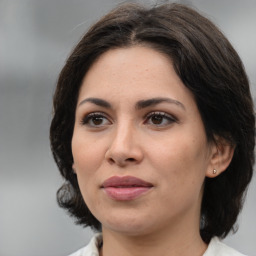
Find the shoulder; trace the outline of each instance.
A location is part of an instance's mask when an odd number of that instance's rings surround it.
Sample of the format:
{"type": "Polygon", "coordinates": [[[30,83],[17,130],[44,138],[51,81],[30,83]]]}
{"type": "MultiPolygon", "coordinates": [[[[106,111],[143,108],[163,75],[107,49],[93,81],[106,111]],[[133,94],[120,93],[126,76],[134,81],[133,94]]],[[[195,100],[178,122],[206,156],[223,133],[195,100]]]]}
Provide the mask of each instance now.
{"type": "Polygon", "coordinates": [[[102,235],[100,234],[96,234],[91,240],[88,245],[75,252],[68,256],[99,256],[99,251],[98,249],[100,245],[102,242],[102,235]]]}
{"type": "Polygon", "coordinates": [[[208,247],[208,248],[203,256],[239,256],[246,256],[242,254],[230,247],[221,242],[217,237],[213,237],[211,241],[208,247]]]}

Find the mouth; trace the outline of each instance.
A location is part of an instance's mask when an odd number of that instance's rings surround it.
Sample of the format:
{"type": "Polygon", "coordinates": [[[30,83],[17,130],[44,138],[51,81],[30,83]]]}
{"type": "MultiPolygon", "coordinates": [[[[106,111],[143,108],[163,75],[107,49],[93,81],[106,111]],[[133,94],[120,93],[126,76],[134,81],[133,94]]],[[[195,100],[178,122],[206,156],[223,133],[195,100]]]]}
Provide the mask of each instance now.
{"type": "Polygon", "coordinates": [[[153,184],[132,176],[126,176],[120,177],[118,176],[114,176],[104,181],[101,187],[107,195],[109,197],[114,200],[121,201],[128,201],[133,200],[137,198],[146,193],[153,188],[153,184]]]}

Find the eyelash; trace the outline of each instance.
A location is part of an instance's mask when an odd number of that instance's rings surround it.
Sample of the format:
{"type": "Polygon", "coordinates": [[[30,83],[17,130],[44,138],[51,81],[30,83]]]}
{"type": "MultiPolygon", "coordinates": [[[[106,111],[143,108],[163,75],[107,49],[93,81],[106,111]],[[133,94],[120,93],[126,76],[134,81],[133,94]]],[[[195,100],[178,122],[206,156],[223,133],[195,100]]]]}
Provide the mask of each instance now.
{"type": "MultiPolygon", "coordinates": [[[[155,112],[151,112],[144,116],[145,121],[144,122],[143,124],[147,124],[147,123],[152,126],[160,127],[164,127],[176,122],[178,122],[178,120],[173,116],[164,112],[156,111],[155,112]],[[152,123],[152,119],[151,118],[156,117],[156,116],[161,118],[161,123],[164,119],[167,120],[167,124],[156,124],[152,123]],[[151,123],[149,123],[150,119],[151,119],[151,123]]],[[[108,120],[108,123],[112,123],[109,119],[105,113],[101,112],[92,112],[94,113],[90,113],[84,117],[81,121],[81,125],[86,125],[95,128],[100,128],[106,125],[107,124],[90,124],[91,121],[93,121],[93,118],[98,118],[102,121],[103,119],[108,120]]]]}
{"type": "Polygon", "coordinates": [[[107,118],[106,115],[107,114],[100,112],[92,112],[94,113],[90,113],[84,117],[81,121],[82,126],[83,125],[86,125],[97,128],[98,127],[103,126],[101,125],[96,125],[90,124],[88,123],[94,119],[92,118],[99,118],[104,119],[102,118],[109,120],[108,116],[107,118]]]}
{"type": "Polygon", "coordinates": [[[157,112],[152,112],[146,115],[145,120],[146,118],[146,122],[150,120],[151,118],[155,116],[155,117],[157,116],[162,118],[163,121],[163,119],[167,120],[168,124],[151,124],[149,125],[160,127],[167,126],[175,122],[177,122],[177,119],[173,116],[164,112],[160,112],[156,111],[157,112]]]}

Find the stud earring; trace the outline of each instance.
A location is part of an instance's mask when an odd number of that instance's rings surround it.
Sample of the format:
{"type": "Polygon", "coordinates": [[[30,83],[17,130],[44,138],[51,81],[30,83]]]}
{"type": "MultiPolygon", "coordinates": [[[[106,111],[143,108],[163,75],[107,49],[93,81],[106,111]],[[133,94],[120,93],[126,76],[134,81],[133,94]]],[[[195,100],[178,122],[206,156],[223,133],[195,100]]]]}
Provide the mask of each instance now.
{"type": "Polygon", "coordinates": [[[213,174],[216,174],[217,172],[217,170],[215,169],[213,169],[213,174]]]}

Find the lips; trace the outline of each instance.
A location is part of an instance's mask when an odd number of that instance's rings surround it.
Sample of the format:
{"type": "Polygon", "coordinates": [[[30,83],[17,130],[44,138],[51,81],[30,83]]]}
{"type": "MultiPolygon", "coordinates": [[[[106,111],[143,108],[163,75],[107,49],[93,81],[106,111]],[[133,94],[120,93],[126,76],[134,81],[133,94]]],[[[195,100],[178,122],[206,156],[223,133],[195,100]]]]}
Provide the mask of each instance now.
{"type": "Polygon", "coordinates": [[[111,199],[119,201],[126,201],[133,200],[139,197],[149,191],[153,186],[151,183],[145,181],[135,177],[131,176],[126,176],[122,177],[116,176],[114,176],[104,181],[101,187],[111,199]]]}

